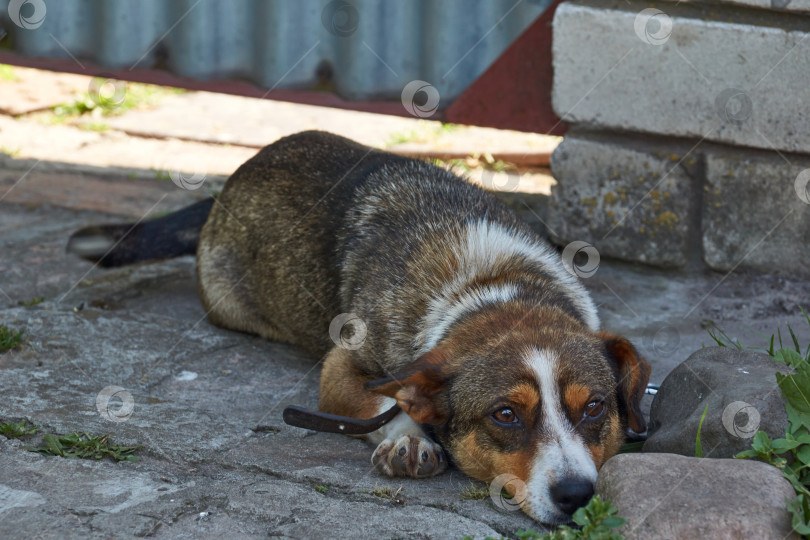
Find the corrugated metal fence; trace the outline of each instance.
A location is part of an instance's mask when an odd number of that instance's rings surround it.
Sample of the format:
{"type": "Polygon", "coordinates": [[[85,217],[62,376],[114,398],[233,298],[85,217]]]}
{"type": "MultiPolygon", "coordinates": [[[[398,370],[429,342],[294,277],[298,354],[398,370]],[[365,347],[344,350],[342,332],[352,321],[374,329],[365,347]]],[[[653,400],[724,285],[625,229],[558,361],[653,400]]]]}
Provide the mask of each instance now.
{"type": "Polygon", "coordinates": [[[177,74],[198,79],[247,79],[265,88],[330,89],[349,100],[398,99],[408,81],[423,80],[436,87],[445,103],[451,102],[551,3],[545,0],[282,0],[0,0],[0,18],[7,34],[0,42],[25,56],[85,59],[111,69],[165,68],[177,74]]]}

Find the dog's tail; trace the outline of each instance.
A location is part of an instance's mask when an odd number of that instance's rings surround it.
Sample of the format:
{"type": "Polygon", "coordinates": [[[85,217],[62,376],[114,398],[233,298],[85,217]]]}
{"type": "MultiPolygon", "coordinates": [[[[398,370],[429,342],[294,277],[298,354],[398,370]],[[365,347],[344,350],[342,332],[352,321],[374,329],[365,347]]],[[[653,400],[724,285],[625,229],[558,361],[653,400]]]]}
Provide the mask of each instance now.
{"type": "Polygon", "coordinates": [[[74,233],[70,238],[66,250],[103,267],[116,267],[143,261],[170,258],[188,254],[195,254],[201,230],[206,221],[214,202],[212,197],[170,214],[154,219],[130,224],[112,224],[86,227],[74,233]]]}

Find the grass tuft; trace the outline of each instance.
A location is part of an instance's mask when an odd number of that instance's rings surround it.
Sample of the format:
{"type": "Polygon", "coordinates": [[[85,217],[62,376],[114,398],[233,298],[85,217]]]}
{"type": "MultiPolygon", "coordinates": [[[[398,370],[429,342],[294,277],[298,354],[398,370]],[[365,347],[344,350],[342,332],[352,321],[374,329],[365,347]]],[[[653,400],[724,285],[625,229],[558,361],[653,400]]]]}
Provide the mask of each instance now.
{"type": "Polygon", "coordinates": [[[22,342],[23,331],[17,331],[10,329],[4,325],[0,325],[0,354],[20,346],[22,342]]]}
{"type": "Polygon", "coordinates": [[[486,499],[489,495],[489,488],[485,485],[470,482],[470,484],[466,487],[461,490],[461,500],[481,500],[486,499]]]}
{"type": "Polygon", "coordinates": [[[29,423],[25,419],[17,423],[6,421],[0,421],[0,434],[8,438],[19,438],[28,435],[34,434],[38,431],[39,427],[29,423]]]}
{"type": "Polygon", "coordinates": [[[42,446],[34,448],[30,446],[27,450],[49,456],[58,456],[66,458],[75,458],[100,460],[108,456],[115,461],[125,461],[134,462],[138,461],[138,457],[134,455],[136,451],[140,450],[142,446],[122,446],[110,444],[109,435],[93,436],[86,432],[82,433],[75,433],[61,436],[52,434],[45,434],[42,446]]]}

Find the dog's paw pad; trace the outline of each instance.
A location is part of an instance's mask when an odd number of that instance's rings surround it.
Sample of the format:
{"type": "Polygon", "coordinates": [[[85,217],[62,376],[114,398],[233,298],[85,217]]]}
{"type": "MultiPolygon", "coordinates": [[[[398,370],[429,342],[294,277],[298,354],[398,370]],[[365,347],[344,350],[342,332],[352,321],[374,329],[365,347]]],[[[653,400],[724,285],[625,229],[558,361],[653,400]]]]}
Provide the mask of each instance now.
{"type": "Polygon", "coordinates": [[[421,438],[408,435],[404,435],[396,439],[386,439],[379,444],[372,456],[372,463],[379,472],[388,476],[408,476],[416,478],[426,477],[438,474],[446,469],[447,463],[442,448],[437,444],[425,438],[421,438]]]}

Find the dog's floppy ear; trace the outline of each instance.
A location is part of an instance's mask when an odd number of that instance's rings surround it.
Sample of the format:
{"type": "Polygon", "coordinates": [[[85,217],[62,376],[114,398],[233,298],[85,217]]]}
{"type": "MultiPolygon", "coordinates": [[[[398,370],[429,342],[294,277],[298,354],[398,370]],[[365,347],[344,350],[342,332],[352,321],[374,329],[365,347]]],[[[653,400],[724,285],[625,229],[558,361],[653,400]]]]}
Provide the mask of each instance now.
{"type": "Polygon", "coordinates": [[[608,357],[612,363],[617,377],[617,393],[627,415],[628,427],[637,435],[645,434],[647,427],[640,408],[640,403],[645,391],[651,372],[651,368],[648,362],[642,358],[633,345],[625,338],[605,332],[599,332],[599,337],[604,340],[608,357]]]}
{"type": "Polygon", "coordinates": [[[418,423],[437,424],[443,423],[447,417],[447,412],[437,395],[446,387],[447,377],[445,371],[446,357],[445,352],[437,348],[430,351],[421,357],[405,371],[386,378],[374,380],[365,383],[365,388],[375,392],[396,399],[401,409],[418,423]]]}

